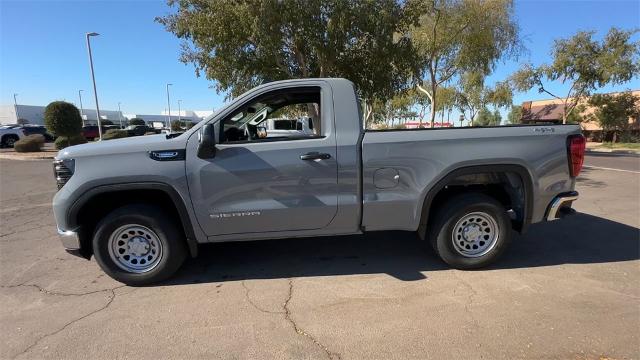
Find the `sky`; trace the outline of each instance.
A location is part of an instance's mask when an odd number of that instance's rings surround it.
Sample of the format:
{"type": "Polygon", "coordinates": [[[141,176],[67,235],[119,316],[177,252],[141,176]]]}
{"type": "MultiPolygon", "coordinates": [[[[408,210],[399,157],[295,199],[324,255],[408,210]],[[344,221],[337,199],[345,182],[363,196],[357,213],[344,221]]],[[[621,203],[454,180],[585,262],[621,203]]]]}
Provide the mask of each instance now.
{"type": "MultiPolygon", "coordinates": [[[[158,114],[167,108],[166,83],[173,83],[170,89],[172,113],[177,107],[177,100],[182,100],[182,109],[207,110],[219,108],[225,101],[224,94],[217,94],[210,80],[196,77],[193,65],[180,62],[180,40],[153,20],[157,17],[173,12],[164,1],[139,0],[117,1],[14,1],[0,0],[0,105],[13,104],[13,94],[17,93],[18,104],[45,105],[54,100],[64,100],[78,104],[78,90],[82,89],[83,104],[85,108],[94,108],[94,103],[85,36],[88,31],[101,34],[91,40],[100,109],[116,110],[120,101],[123,113],[158,114]]],[[[613,26],[625,29],[640,28],[640,1],[602,1],[516,1],[516,14],[527,51],[518,61],[501,62],[488,80],[488,84],[505,79],[518,68],[520,62],[530,61],[535,65],[550,61],[549,53],[554,39],[569,37],[581,30],[595,30],[600,38],[613,26]]],[[[534,90],[514,95],[514,104],[548,97],[534,90]]],[[[630,89],[640,89],[640,79],[635,79],[630,83],[620,86],[603,88],[602,92],[630,89]]],[[[567,88],[561,84],[552,84],[549,88],[551,92],[566,93],[567,88]]]]}

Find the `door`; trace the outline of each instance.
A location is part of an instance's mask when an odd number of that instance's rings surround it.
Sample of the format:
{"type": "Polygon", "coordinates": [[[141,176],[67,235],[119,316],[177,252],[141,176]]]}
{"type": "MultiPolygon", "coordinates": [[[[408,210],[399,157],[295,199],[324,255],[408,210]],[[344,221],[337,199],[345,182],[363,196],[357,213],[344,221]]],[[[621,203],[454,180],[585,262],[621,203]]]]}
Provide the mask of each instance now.
{"type": "MultiPolygon", "coordinates": [[[[245,102],[222,119],[216,128],[220,134],[215,157],[210,159],[200,159],[194,156],[188,156],[187,170],[189,186],[193,205],[200,225],[208,236],[249,233],[320,229],[330,224],[337,211],[337,200],[338,194],[337,177],[336,142],[332,132],[333,116],[322,99],[330,99],[322,87],[281,89],[258,95],[256,99],[245,102]],[[311,110],[315,105],[315,120],[324,131],[304,136],[298,133],[293,137],[256,137],[255,128],[266,125],[266,121],[273,117],[296,116],[306,108],[311,110]],[[256,121],[254,113],[262,113],[263,109],[267,109],[268,116],[256,121]]],[[[189,140],[191,149],[198,137],[193,137],[189,140]]]]}

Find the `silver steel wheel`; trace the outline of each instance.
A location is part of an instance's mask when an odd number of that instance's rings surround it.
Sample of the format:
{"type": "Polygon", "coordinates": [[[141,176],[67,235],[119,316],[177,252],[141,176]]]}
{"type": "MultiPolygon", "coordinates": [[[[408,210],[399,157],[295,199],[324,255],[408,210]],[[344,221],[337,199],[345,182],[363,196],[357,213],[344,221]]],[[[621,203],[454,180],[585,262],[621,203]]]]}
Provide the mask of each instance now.
{"type": "Polygon", "coordinates": [[[119,227],[111,234],[108,244],[108,249],[111,259],[119,268],[132,273],[144,273],[149,271],[156,267],[160,261],[163,254],[162,243],[156,233],[144,226],[136,224],[130,224],[119,227]]]}
{"type": "Polygon", "coordinates": [[[474,212],[465,215],[453,226],[452,240],[454,248],[460,255],[471,258],[483,256],[493,249],[499,237],[499,228],[496,220],[490,215],[484,212],[474,212]]]}

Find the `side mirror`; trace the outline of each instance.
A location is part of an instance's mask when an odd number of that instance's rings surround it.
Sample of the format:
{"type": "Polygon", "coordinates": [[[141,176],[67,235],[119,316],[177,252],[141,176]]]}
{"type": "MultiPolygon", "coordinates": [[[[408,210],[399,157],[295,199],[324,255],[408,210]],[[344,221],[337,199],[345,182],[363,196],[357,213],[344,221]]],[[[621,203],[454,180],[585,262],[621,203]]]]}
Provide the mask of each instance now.
{"type": "Polygon", "coordinates": [[[202,159],[209,159],[215,157],[216,150],[215,146],[216,142],[214,124],[207,124],[201,128],[198,134],[199,140],[199,144],[197,154],[198,157],[202,159]]]}
{"type": "Polygon", "coordinates": [[[266,138],[267,136],[267,128],[263,126],[258,126],[256,130],[257,130],[257,134],[258,138],[266,138]]]}

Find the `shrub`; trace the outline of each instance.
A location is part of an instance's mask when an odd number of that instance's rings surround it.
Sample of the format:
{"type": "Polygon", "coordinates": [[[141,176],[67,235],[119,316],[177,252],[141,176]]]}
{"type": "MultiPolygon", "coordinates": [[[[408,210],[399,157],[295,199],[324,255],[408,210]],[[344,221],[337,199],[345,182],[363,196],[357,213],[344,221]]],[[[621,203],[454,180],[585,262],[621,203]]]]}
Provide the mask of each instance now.
{"type": "Polygon", "coordinates": [[[632,131],[624,131],[620,136],[619,141],[623,143],[639,143],[640,141],[640,136],[631,132],[632,131]]]}
{"type": "Polygon", "coordinates": [[[67,137],[61,136],[56,139],[54,143],[55,144],[55,148],[59,150],[66,148],[66,147],[76,145],[83,144],[87,143],[87,140],[81,135],[75,135],[77,136],[67,137]]]}
{"type": "Polygon", "coordinates": [[[35,134],[24,137],[16,142],[15,141],[14,147],[14,151],[22,153],[27,152],[37,152],[42,151],[42,147],[45,143],[45,139],[43,135],[39,134],[35,134]]]}
{"type": "Polygon", "coordinates": [[[129,121],[129,125],[146,125],[145,121],[143,119],[139,118],[134,118],[129,121]]]}
{"type": "Polygon", "coordinates": [[[101,125],[103,126],[110,125],[114,125],[114,123],[110,120],[101,120],[101,125]]]}
{"type": "Polygon", "coordinates": [[[108,140],[121,138],[125,138],[129,135],[128,134],[126,130],[116,129],[111,129],[102,135],[102,140],[108,140]]]}
{"type": "Polygon", "coordinates": [[[82,120],[79,111],[73,104],[62,101],[54,101],[45,107],[44,118],[45,126],[50,133],[57,136],[61,136],[69,138],[79,135],[82,129],[82,120]]]}
{"type": "Polygon", "coordinates": [[[178,120],[173,120],[172,122],[171,120],[171,125],[170,125],[172,132],[177,132],[182,131],[182,122],[178,120]]]}

